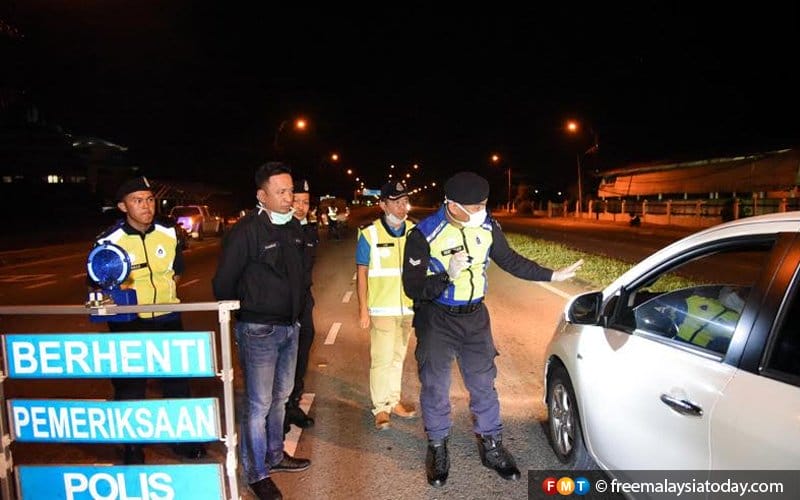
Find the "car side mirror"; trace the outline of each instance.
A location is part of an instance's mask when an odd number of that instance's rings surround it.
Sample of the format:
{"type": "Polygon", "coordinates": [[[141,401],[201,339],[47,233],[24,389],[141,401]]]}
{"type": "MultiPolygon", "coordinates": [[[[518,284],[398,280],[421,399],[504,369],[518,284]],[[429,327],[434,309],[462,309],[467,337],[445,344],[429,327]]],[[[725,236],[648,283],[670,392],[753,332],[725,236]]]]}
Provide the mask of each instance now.
{"type": "Polygon", "coordinates": [[[566,311],[566,319],[569,323],[588,325],[597,324],[599,320],[600,310],[603,300],[603,296],[602,292],[590,292],[573,298],[566,311]]]}

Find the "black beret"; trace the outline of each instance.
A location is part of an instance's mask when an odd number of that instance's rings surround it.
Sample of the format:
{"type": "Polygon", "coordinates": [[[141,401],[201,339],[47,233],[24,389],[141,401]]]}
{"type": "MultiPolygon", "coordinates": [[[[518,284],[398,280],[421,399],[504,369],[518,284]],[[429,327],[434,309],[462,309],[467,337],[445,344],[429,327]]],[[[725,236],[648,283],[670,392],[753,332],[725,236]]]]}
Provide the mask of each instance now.
{"type": "Polygon", "coordinates": [[[409,196],[406,186],[404,186],[402,182],[399,181],[395,182],[387,182],[381,189],[380,199],[384,199],[395,200],[400,198],[404,196],[409,196]]]}
{"type": "Polygon", "coordinates": [[[476,173],[465,171],[456,174],[449,178],[445,183],[444,189],[446,198],[461,204],[477,204],[487,199],[489,194],[489,184],[487,180],[476,173]]]}
{"type": "Polygon", "coordinates": [[[116,198],[118,202],[122,201],[128,194],[139,191],[153,191],[150,181],[144,176],[133,178],[126,181],[119,187],[116,194],[116,198]]]}
{"type": "Polygon", "coordinates": [[[310,193],[309,182],[305,179],[299,179],[301,180],[297,180],[294,184],[294,193],[310,193]]]}

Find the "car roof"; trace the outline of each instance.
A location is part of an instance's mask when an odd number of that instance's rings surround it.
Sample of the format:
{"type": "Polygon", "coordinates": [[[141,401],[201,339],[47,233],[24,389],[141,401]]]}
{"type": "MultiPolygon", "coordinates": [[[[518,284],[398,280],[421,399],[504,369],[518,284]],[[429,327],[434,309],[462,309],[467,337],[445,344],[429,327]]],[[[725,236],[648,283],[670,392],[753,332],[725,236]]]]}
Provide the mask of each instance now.
{"type": "Polygon", "coordinates": [[[780,213],[768,214],[749,217],[723,223],[698,231],[666,246],[640,261],[606,287],[604,291],[604,296],[608,296],[633,278],[664,261],[684,252],[688,249],[707,243],[724,239],[743,236],[766,234],[774,234],[788,232],[800,232],[800,211],[789,211],[780,213]]]}

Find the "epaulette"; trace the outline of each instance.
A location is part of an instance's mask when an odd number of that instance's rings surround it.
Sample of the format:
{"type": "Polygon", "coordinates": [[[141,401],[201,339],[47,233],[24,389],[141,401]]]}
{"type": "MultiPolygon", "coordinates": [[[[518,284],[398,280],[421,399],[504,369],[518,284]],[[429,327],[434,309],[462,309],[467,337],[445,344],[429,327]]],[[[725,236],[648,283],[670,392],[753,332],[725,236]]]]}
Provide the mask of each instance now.
{"type": "Polygon", "coordinates": [[[98,241],[114,232],[124,224],[125,219],[118,219],[116,222],[99,233],[95,236],[94,241],[98,241]]]}

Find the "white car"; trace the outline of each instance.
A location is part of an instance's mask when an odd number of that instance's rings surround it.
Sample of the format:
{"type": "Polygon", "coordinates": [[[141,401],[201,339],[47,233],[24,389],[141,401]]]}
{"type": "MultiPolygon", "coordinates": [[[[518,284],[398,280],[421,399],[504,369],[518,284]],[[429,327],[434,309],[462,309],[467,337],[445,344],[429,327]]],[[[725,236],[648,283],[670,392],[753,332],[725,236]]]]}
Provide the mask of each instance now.
{"type": "Polygon", "coordinates": [[[548,437],[559,460],[572,469],[653,470],[800,469],[800,233],[800,211],[741,219],[709,228],[675,242],[641,261],[603,290],[572,297],[546,351],[544,400],[548,408],[548,437]]]}
{"type": "Polygon", "coordinates": [[[207,205],[180,205],[172,208],[169,215],[193,238],[202,240],[205,235],[221,235],[223,231],[224,222],[221,217],[211,215],[207,205]]]}

